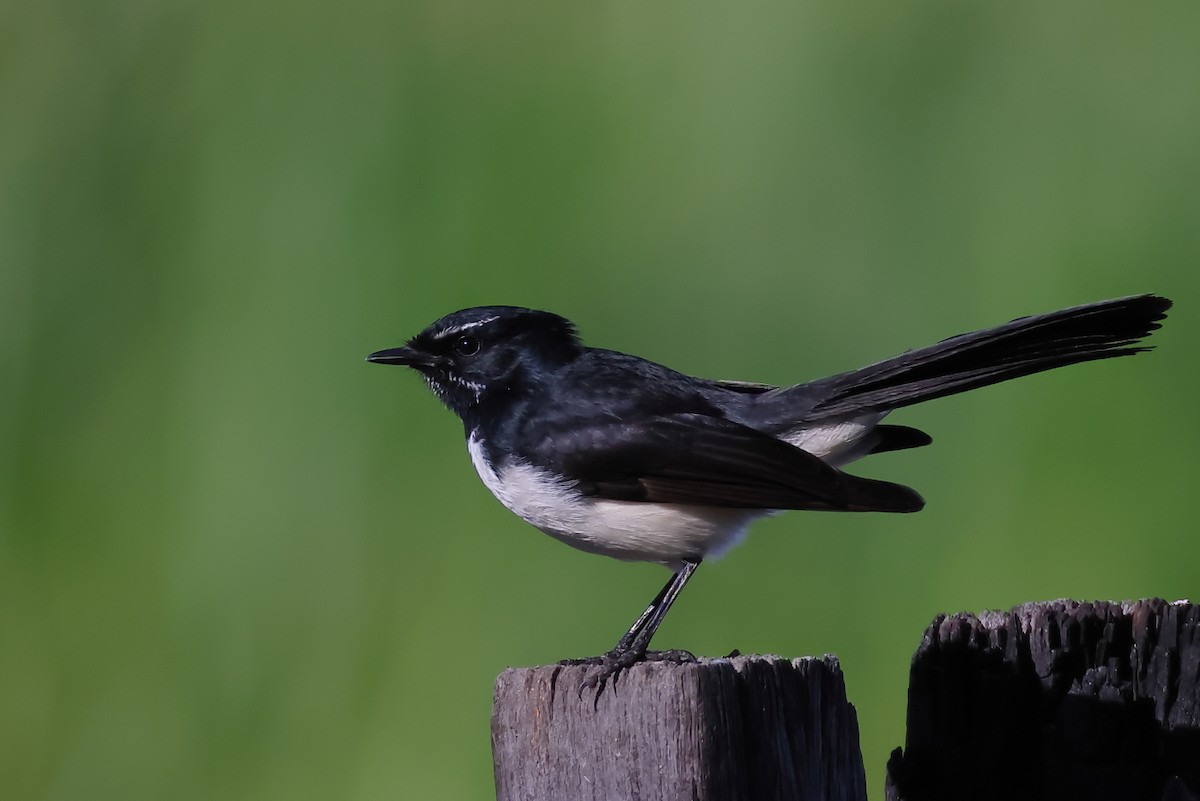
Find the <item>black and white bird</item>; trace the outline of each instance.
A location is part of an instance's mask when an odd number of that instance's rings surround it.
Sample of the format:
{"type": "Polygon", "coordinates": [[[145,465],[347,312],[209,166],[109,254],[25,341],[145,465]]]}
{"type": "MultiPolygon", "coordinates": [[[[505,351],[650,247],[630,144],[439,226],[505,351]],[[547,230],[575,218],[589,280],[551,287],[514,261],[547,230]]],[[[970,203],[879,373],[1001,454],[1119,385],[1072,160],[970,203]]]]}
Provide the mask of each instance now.
{"type": "Polygon", "coordinates": [[[601,693],[606,681],[640,660],[688,658],[687,652],[649,652],[650,641],[668,609],[700,563],[738,543],[754,520],[780,510],[915,512],[925,505],[920,495],[904,485],[850,475],[839,468],[868,455],[928,445],[931,437],[918,429],[881,423],[887,414],[898,408],[1066,365],[1139,353],[1138,341],[1157,328],[1172,302],[1160,296],[1143,295],[1099,302],[1015,320],[993,328],[962,335],[855,370],[789,387],[695,378],[639,357],[583,345],[570,321],[551,313],[504,305],[464,309],[439,319],[403,346],[370,354],[370,362],[408,366],[421,373],[434,393],[464,422],[469,454],[483,483],[507,508],[538,529],[576,548],[620,559],[659,563],[672,571],[672,577],[613,649],[595,661],[603,667],[588,680],[601,693]]]}

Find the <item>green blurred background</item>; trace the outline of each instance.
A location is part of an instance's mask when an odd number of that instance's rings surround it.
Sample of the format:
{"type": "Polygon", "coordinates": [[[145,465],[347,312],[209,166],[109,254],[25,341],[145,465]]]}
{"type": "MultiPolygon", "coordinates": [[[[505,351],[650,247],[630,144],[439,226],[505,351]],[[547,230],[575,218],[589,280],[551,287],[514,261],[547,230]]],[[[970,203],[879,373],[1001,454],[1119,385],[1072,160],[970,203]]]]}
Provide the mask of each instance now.
{"type": "Polygon", "coordinates": [[[701,652],[839,653],[860,718],[871,789],[880,798],[887,751],[903,742],[908,660],[933,614],[1055,599],[1195,595],[1200,549],[1192,519],[1200,435],[1194,412],[1200,251],[1200,5],[1100,3],[548,3],[228,0],[40,0],[0,5],[0,795],[7,799],[478,799],[492,794],[488,725],[492,678],[502,669],[607,649],[666,578],[661,568],[608,561],[565,548],[508,515],[477,481],[457,424],[412,374],[363,364],[365,353],[398,344],[438,316],[470,304],[509,303],[552,309],[576,320],[587,339],[702,375],[786,383],[840,371],[966,330],[1089,300],[1155,290],[1179,303],[1150,356],[1065,370],[900,412],[892,419],[931,431],[933,448],[875,458],[856,469],[919,487],[929,504],[920,516],[785,515],[759,524],[747,545],[700,572],[656,641],[701,652]]]}

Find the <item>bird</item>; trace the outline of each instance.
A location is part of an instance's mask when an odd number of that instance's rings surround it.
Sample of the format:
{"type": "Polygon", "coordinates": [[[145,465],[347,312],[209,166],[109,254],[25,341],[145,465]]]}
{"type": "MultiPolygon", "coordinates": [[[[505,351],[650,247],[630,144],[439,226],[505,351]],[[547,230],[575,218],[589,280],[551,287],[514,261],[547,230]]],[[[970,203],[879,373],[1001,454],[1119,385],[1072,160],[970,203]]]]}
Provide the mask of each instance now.
{"type": "Polygon", "coordinates": [[[502,504],[532,526],[577,549],[622,560],[657,563],[671,570],[671,577],[616,645],[600,656],[565,661],[599,666],[580,687],[596,688],[596,703],[608,682],[641,661],[693,661],[687,650],[650,651],[650,640],[699,565],[740,543],[753,521],[786,510],[910,513],[923,509],[924,498],[906,485],[849,474],[842,468],[869,455],[929,446],[932,437],[917,428],[881,422],[896,409],[1067,365],[1133,355],[1151,349],[1138,343],[1159,327],[1172,303],[1160,295],[1144,294],[1071,307],[956,336],[854,370],[790,386],[692,377],[644,358],[583,344],[573,323],[556,314],[512,305],[464,308],[438,319],[402,346],[370,353],[368,362],[410,367],[421,375],[432,391],[463,423],[470,458],[483,484],[502,504]]]}

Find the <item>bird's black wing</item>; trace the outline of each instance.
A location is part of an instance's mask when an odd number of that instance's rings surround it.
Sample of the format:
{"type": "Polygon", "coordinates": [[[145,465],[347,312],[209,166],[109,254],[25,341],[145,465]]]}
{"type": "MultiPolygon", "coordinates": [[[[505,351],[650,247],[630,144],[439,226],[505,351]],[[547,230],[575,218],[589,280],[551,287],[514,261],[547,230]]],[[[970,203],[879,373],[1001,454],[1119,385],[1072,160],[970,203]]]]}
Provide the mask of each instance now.
{"type": "Polygon", "coordinates": [[[736,380],[722,380],[712,380],[710,383],[724,389],[744,394],[753,395],[758,395],[767,392],[780,389],[777,385],[768,384],[736,380]]]}
{"type": "Polygon", "coordinates": [[[628,421],[615,421],[589,426],[565,426],[544,436],[529,455],[535,464],[571,478],[585,495],[616,500],[661,503],[680,503],[739,508],[908,512],[920,510],[924,503],[916,492],[902,485],[856,477],[840,472],[809,453],[753,429],[728,420],[701,414],[681,413],[628,421]]]}

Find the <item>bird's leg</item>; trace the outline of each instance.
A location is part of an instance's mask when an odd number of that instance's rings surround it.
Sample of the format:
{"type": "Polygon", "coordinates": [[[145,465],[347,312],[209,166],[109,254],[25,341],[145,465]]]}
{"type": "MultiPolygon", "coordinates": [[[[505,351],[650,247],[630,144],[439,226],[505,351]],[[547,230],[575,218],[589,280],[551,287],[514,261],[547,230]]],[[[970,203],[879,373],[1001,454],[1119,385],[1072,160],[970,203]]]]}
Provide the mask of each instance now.
{"type": "MultiPolygon", "coordinates": [[[[645,659],[649,652],[648,647],[652,638],[676,599],[700,563],[696,562],[685,562],[683,567],[665,587],[658,604],[651,614],[650,619],[643,624],[629,645],[628,650],[638,653],[645,659]]],[[[695,657],[685,651],[667,651],[663,652],[652,652],[665,655],[677,653],[686,654],[689,658],[682,661],[695,661],[695,657]]],[[[626,638],[622,638],[615,650],[619,649],[626,638]]],[[[676,661],[666,656],[665,661],[676,661]]],[[[655,661],[664,661],[662,656],[655,661]]]]}
{"type": "Polygon", "coordinates": [[[677,574],[673,574],[644,611],[625,634],[621,638],[612,650],[603,655],[581,658],[560,660],[559,665],[596,665],[603,664],[604,660],[614,653],[628,651],[636,638],[651,618],[676,580],[677,574]]]}
{"type": "Polygon", "coordinates": [[[630,628],[621,638],[613,650],[618,651],[628,650],[657,611],[669,591],[675,583],[677,574],[673,574],[644,611],[630,628]]]}
{"type": "Polygon", "coordinates": [[[683,567],[673,575],[651,604],[611,651],[600,658],[599,670],[590,676],[581,684],[580,695],[585,688],[596,687],[595,704],[599,698],[610,678],[615,685],[622,671],[641,661],[660,661],[683,662],[695,661],[695,657],[687,651],[677,650],[658,652],[648,652],[648,645],[672,605],[699,565],[699,560],[684,562],[683,567]]]}

